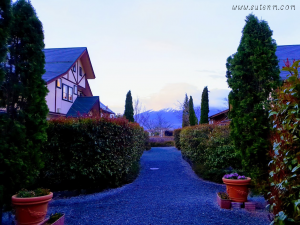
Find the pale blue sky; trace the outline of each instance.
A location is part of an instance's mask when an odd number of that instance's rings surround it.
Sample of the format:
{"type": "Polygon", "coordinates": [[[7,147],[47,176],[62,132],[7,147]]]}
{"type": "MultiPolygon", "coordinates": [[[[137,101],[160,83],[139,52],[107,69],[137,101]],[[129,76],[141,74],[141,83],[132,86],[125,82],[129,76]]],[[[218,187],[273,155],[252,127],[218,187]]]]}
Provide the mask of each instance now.
{"type": "Polygon", "coordinates": [[[147,109],[157,110],[169,107],[175,107],[178,100],[183,101],[185,94],[192,95],[195,105],[200,105],[202,89],[208,85],[210,106],[224,108],[223,100],[227,95],[229,91],[225,76],[226,69],[225,65],[227,57],[236,52],[241,36],[242,29],[245,24],[245,17],[252,12],[260,19],[266,20],[273,31],[273,37],[279,45],[300,44],[299,18],[300,14],[300,1],[248,1],[244,0],[228,1],[173,0],[31,0],[39,18],[42,22],[44,27],[46,48],[73,47],[87,47],[96,76],[95,80],[89,81],[94,95],[99,95],[102,102],[117,113],[123,113],[124,109],[126,93],[130,90],[134,99],[138,96],[147,109]],[[271,5],[286,6],[295,5],[295,10],[232,10],[232,6],[237,4],[250,6],[271,5]]]}

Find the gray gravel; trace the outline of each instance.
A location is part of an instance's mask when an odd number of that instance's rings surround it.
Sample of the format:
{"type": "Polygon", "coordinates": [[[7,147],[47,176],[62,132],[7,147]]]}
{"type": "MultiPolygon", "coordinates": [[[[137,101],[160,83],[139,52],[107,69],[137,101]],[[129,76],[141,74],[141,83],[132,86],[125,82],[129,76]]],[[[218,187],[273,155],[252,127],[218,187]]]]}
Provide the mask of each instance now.
{"type": "MultiPolygon", "coordinates": [[[[249,212],[243,209],[235,210],[227,210],[219,208],[216,201],[216,192],[221,191],[225,191],[225,186],[202,180],[195,174],[188,163],[182,159],[181,152],[173,147],[156,147],[144,153],[141,159],[141,171],[139,177],[132,183],[119,188],[95,194],[75,197],[64,199],[53,200],[49,205],[49,214],[58,211],[66,213],[66,225],[93,224],[185,224],[228,224],[232,225],[244,224],[242,225],[251,224],[255,225],[264,224],[269,224],[268,213],[265,209],[260,209],[253,212],[249,212]],[[156,170],[152,170],[149,168],[160,168],[156,170]]],[[[258,202],[261,205],[265,204],[264,198],[250,198],[250,200],[258,202]]]]}

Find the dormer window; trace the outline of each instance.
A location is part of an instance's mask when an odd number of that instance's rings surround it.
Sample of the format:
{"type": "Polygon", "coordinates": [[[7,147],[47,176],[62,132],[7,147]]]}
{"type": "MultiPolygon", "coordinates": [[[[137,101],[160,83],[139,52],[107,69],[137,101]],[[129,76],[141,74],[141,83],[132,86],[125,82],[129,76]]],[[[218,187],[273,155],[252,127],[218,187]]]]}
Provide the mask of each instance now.
{"type": "Polygon", "coordinates": [[[57,88],[61,88],[62,85],[61,78],[60,78],[56,80],[56,86],[57,88]]]}
{"type": "Polygon", "coordinates": [[[74,65],[73,68],[73,72],[76,72],[76,65],[74,65]]]}
{"type": "Polygon", "coordinates": [[[82,76],[82,67],[79,67],[79,75],[82,76]]]}

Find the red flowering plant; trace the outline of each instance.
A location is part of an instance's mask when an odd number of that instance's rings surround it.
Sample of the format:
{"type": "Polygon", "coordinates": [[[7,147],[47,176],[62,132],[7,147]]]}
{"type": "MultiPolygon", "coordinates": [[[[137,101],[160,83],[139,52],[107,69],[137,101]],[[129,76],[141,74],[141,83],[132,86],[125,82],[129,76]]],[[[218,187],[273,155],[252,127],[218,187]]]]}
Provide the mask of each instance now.
{"type": "Polygon", "coordinates": [[[300,81],[298,77],[298,71],[300,60],[293,61],[292,65],[288,58],[282,70],[290,73],[286,81],[276,91],[276,99],[272,100],[269,114],[273,127],[270,139],[271,137],[272,148],[270,152],[271,161],[269,163],[270,169],[269,176],[270,190],[269,194],[270,208],[275,215],[275,219],[272,223],[279,224],[284,224],[287,222],[300,222],[300,154],[300,128],[299,124],[300,118],[300,111],[299,107],[300,99],[300,81]]]}

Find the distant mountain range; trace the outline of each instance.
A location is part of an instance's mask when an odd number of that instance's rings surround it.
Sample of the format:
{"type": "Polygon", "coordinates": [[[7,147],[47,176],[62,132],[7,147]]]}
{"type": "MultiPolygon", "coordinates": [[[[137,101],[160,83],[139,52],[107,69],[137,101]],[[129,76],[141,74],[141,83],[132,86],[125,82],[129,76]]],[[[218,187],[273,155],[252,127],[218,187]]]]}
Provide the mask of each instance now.
{"type": "MultiPolygon", "coordinates": [[[[147,114],[150,120],[156,120],[158,116],[158,115],[166,121],[171,124],[172,128],[176,129],[182,127],[182,110],[179,110],[171,108],[168,108],[157,111],[150,110],[142,113],[140,115],[147,114]]],[[[209,116],[216,114],[224,110],[226,110],[226,108],[217,108],[211,107],[209,110],[209,116]]],[[[195,107],[195,112],[197,117],[199,122],[200,114],[200,107],[195,107]]]]}

